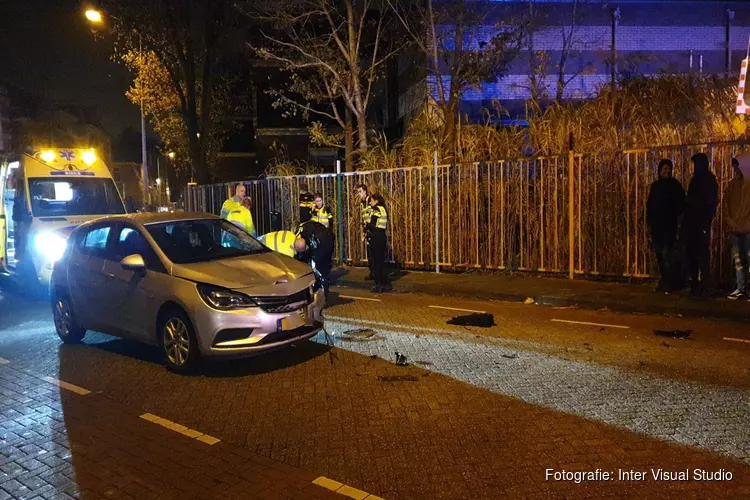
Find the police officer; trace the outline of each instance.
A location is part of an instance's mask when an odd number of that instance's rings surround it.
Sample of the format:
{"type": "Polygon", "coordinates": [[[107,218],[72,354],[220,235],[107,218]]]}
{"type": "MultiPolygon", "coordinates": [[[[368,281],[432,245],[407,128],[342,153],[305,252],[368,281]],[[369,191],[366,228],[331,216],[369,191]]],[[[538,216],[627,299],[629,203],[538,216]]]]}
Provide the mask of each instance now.
{"type": "Polygon", "coordinates": [[[281,253],[290,257],[295,257],[296,253],[293,247],[296,237],[295,233],[291,231],[285,231],[277,231],[265,234],[258,238],[265,246],[274,251],[281,253]]]}
{"type": "Polygon", "coordinates": [[[367,225],[370,242],[370,249],[373,265],[373,272],[375,280],[375,285],[372,289],[373,292],[378,293],[385,291],[391,291],[392,287],[388,278],[388,272],[386,266],[387,240],[388,214],[385,205],[384,199],[378,194],[374,194],[370,197],[371,217],[367,225]]]}
{"type": "Polygon", "coordinates": [[[323,198],[320,193],[316,193],[315,198],[315,203],[312,209],[311,220],[320,223],[330,230],[333,228],[333,215],[330,209],[324,205],[323,198]]]}
{"type": "Polygon", "coordinates": [[[366,242],[366,253],[369,269],[369,273],[365,280],[374,280],[373,266],[373,262],[371,254],[370,242],[368,237],[367,224],[370,222],[372,209],[370,205],[370,197],[368,193],[368,187],[364,184],[360,184],[355,188],[355,192],[360,200],[360,204],[361,222],[363,230],[362,240],[366,242]]]}
{"type": "Polygon", "coordinates": [[[294,243],[294,248],[297,253],[296,259],[312,264],[320,277],[325,294],[328,295],[329,285],[329,276],[331,269],[332,260],[334,248],[334,240],[332,234],[326,227],[319,223],[314,221],[309,221],[299,226],[297,234],[297,238],[294,243]]]}
{"type": "Polygon", "coordinates": [[[308,185],[305,183],[301,183],[299,187],[300,192],[299,199],[299,222],[302,224],[310,220],[312,214],[312,210],[315,204],[315,198],[312,194],[308,192],[308,185]]]}
{"type": "Polygon", "coordinates": [[[251,202],[250,197],[245,197],[241,202],[240,206],[232,210],[226,219],[244,230],[254,238],[256,235],[254,224],[251,211],[250,212],[251,202]]]}

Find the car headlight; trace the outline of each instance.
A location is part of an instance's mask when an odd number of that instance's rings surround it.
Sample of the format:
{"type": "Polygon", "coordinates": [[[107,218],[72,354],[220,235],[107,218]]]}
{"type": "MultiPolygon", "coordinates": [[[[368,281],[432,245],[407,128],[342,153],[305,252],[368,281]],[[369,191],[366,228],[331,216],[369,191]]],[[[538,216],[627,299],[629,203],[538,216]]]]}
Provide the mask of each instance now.
{"type": "Polygon", "coordinates": [[[67,246],[67,238],[58,233],[51,231],[45,231],[36,236],[34,243],[36,251],[38,252],[52,262],[56,262],[62,258],[67,246]]]}
{"type": "Polygon", "coordinates": [[[199,294],[206,304],[216,309],[223,310],[228,310],[245,308],[258,306],[251,298],[244,294],[220,287],[198,283],[197,287],[199,294]]]}

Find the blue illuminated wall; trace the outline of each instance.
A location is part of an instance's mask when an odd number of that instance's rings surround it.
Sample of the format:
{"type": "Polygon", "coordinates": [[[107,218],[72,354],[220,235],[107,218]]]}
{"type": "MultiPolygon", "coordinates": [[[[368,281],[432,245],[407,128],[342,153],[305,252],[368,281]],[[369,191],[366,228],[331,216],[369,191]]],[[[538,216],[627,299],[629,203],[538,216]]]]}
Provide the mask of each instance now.
{"type": "MultiPolygon", "coordinates": [[[[611,81],[613,70],[619,78],[642,74],[650,75],[666,73],[738,74],[740,62],[746,55],[750,33],[750,1],[621,0],[617,1],[578,1],[571,56],[565,71],[565,98],[585,98],[590,96],[602,85],[611,81]]],[[[549,95],[554,98],[562,44],[562,32],[570,33],[573,17],[573,0],[534,2],[532,7],[538,19],[532,40],[533,53],[543,53],[547,61],[543,86],[549,95]]],[[[463,97],[461,109],[474,118],[481,116],[481,108],[491,108],[494,100],[513,113],[523,109],[523,102],[530,97],[529,83],[530,51],[528,46],[511,65],[508,74],[497,80],[468,91],[463,97]]],[[[529,1],[476,1],[476,8],[487,10],[486,25],[475,31],[466,42],[476,44],[491,37],[495,33],[494,22],[519,18],[528,12],[529,1]]],[[[402,93],[398,112],[403,116],[418,108],[429,95],[436,97],[436,74],[426,74],[407,85],[401,82],[402,93]]],[[[399,63],[399,73],[409,74],[409,60],[399,63]]],[[[450,47],[453,42],[447,36],[443,45],[450,47]]],[[[443,27],[445,33],[452,33],[452,27],[443,27]]]]}

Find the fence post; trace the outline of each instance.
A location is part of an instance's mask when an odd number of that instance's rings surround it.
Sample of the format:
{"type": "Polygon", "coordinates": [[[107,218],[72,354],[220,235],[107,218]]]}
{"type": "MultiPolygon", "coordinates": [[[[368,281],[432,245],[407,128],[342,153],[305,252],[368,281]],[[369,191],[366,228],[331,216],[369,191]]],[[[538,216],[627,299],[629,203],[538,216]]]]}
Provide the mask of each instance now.
{"type": "Polygon", "coordinates": [[[336,163],[337,203],[337,214],[338,236],[339,258],[339,264],[343,266],[344,260],[344,245],[343,222],[344,211],[343,210],[343,204],[342,183],[343,177],[341,174],[341,160],[337,158],[336,163]]]}
{"type": "Polygon", "coordinates": [[[574,279],[575,267],[574,260],[574,230],[575,226],[574,221],[574,164],[575,160],[573,151],[574,145],[573,133],[571,132],[569,136],[568,170],[568,229],[569,251],[569,279],[574,279]]]}
{"type": "Polygon", "coordinates": [[[434,198],[435,220],[435,269],[436,273],[440,273],[439,231],[440,219],[439,215],[438,186],[438,154],[436,150],[434,153],[434,198]]]}

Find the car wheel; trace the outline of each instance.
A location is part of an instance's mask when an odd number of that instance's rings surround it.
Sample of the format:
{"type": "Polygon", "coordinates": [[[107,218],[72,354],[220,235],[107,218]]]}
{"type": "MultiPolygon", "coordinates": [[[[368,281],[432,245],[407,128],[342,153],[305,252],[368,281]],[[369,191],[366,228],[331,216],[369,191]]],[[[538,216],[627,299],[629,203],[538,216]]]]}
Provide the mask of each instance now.
{"type": "Polygon", "coordinates": [[[199,361],[200,354],[193,326],[185,313],[178,309],[171,309],[163,314],[159,323],[159,339],[167,368],[178,373],[188,373],[195,369],[199,361]]]}
{"type": "Polygon", "coordinates": [[[59,295],[53,301],[53,315],[56,331],[61,340],[67,344],[76,344],[81,342],[85,336],[86,330],[78,326],[72,306],[69,299],[63,295],[59,295]]]}

